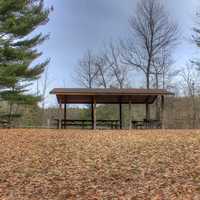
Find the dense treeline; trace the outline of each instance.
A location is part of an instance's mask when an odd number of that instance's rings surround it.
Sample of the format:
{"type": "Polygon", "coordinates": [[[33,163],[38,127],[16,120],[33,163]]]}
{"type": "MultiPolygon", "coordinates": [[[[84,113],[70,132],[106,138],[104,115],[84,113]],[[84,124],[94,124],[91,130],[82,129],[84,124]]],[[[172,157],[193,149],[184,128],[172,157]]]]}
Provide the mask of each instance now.
{"type": "MultiPolygon", "coordinates": [[[[195,105],[193,104],[193,100],[189,97],[170,97],[166,99],[165,120],[165,127],[174,129],[181,128],[200,128],[200,110],[199,106],[200,102],[200,98],[195,96],[195,105]]],[[[57,107],[51,108],[46,108],[44,111],[42,108],[29,105],[25,107],[20,111],[25,114],[19,119],[15,120],[14,125],[17,127],[37,127],[54,128],[56,127],[54,119],[58,119],[60,115],[63,117],[63,113],[61,113],[57,107]]],[[[98,105],[97,110],[97,119],[105,119],[110,120],[108,119],[114,120],[119,119],[119,109],[118,105],[98,105]]],[[[90,106],[83,108],[79,108],[77,107],[73,108],[67,107],[67,119],[79,119],[84,120],[86,119],[91,120],[91,115],[90,106]]],[[[145,117],[145,105],[133,105],[132,120],[143,120],[145,117]]],[[[128,105],[123,105],[122,110],[123,108],[123,127],[127,129],[129,125],[128,122],[128,105]]],[[[156,120],[156,104],[151,105],[151,118],[156,120]]]]}

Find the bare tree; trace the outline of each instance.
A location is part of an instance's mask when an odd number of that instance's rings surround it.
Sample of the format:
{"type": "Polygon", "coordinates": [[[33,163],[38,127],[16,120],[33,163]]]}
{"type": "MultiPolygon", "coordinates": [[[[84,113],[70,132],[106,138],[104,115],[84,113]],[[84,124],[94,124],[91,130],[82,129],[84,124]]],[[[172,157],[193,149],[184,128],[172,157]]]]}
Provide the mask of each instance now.
{"type": "Polygon", "coordinates": [[[180,81],[180,85],[183,91],[183,94],[186,96],[194,96],[196,92],[194,92],[198,90],[198,84],[199,86],[198,79],[198,75],[199,75],[196,69],[194,64],[188,63],[185,68],[181,71],[180,75],[181,79],[180,81]],[[194,87],[195,83],[196,85],[194,89],[194,87]]]}
{"type": "MultiPolygon", "coordinates": [[[[178,29],[177,25],[170,20],[168,16],[169,16],[161,2],[157,0],[140,0],[137,7],[137,11],[135,16],[131,17],[130,21],[130,25],[132,36],[123,46],[125,50],[123,54],[124,59],[125,63],[126,63],[135,68],[141,70],[144,74],[146,78],[146,88],[149,89],[150,87],[150,81],[154,58],[159,54],[162,49],[164,49],[170,52],[172,47],[177,41],[177,37],[178,29]]],[[[150,115],[149,105],[147,103],[146,108],[146,118],[149,119],[150,115]]]]}
{"type": "Polygon", "coordinates": [[[93,88],[95,86],[96,78],[98,73],[98,69],[95,63],[95,57],[92,52],[93,51],[88,50],[84,57],[80,60],[76,71],[76,78],[80,84],[84,87],[89,88],[93,88]]]}
{"type": "Polygon", "coordinates": [[[105,59],[108,64],[109,69],[110,73],[110,77],[115,79],[115,81],[117,85],[119,88],[123,88],[127,86],[128,84],[128,66],[121,61],[122,60],[121,55],[121,50],[119,46],[113,46],[115,45],[111,42],[108,47],[107,51],[104,56],[105,59]]]}
{"type": "Polygon", "coordinates": [[[108,87],[110,82],[111,82],[109,75],[109,68],[108,64],[105,59],[104,56],[96,56],[95,61],[95,66],[96,66],[98,71],[97,76],[97,80],[96,78],[97,85],[98,87],[102,87],[106,88],[108,87]]]}
{"type": "Polygon", "coordinates": [[[169,74],[171,69],[169,68],[172,66],[173,62],[169,53],[163,49],[162,49],[154,58],[152,62],[152,69],[151,73],[153,76],[153,84],[156,89],[161,88],[165,89],[166,87],[167,78],[169,74]]]}
{"type": "Polygon", "coordinates": [[[183,94],[186,96],[188,96],[191,102],[191,105],[188,106],[191,107],[192,111],[192,128],[196,128],[197,116],[199,108],[198,109],[197,102],[197,96],[199,88],[199,83],[198,79],[199,75],[197,69],[196,71],[195,65],[190,63],[189,65],[188,63],[184,70],[180,73],[181,79],[181,85],[183,90],[183,94]]]}
{"type": "MultiPolygon", "coordinates": [[[[168,71],[171,64],[170,60],[171,61],[169,56],[167,52],[163,50],[164,51],[160,51],[160,53],[155,57],[154,58],[152,64],[153,65],[151,73],[152,75],[152,86],[157,89],[161,87],[161,84],[163,89],[165,86],[165,80],[166,74],[168,71]]],[[[159,120],[160,118],[160,109],[159,100],[157,97],[156,102],[156,119],[159,120]]]]}
{"type": "MultiPolygon", "coordinates": [[[[174,83],[171,82],[176,78],[174,77],[179,75],[180,70],[176,70],[175,68],[171,68],[174,63],[172,59],[170,54],[164,49],[162,49],[159,54],[158,54],[154,57],[152,71],[151,70],[152,78],[152,86],[157,89],[161,88],[164,89],[173,89],[174,91],[174,83]]],[[[157,99],[156,102],[156,119],[159,120],[160,118],[160,110],[159,99],[157,99]]]]}

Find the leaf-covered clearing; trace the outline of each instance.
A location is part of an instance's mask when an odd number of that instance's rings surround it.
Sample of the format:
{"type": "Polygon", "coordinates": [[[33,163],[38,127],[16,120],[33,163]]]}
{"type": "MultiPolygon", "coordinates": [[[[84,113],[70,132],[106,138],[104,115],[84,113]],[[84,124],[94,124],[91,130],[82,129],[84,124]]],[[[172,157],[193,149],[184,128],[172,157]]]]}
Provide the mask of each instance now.
{"type": "Polygon", "coordinates": [[[183,130],[175,131],[107,131],[51,130],[0,130],[0,200],[56,200],[81,199],[85,200],[102,199],[108,200],[113,199],[130,200],[128,199],[163,200],[175,199],[186,200],[200,200],[200,131],[183,130]]]}

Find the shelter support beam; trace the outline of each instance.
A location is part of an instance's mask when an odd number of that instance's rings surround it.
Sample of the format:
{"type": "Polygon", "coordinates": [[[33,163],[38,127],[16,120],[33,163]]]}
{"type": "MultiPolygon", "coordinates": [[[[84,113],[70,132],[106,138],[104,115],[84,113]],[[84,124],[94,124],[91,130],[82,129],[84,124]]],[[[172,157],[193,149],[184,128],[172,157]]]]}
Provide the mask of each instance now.
{"type": "Polygon", "coordinates": [[[132,128],[132,103],[130,99],[129,101],[129,130],[133,129],[132,128]]]}
{"type": "Polygon", "coordinates": [[[119,117],[120,125],[120,129],[122,129],[122,103],[120,103],[119,106],[119,117]]]}
{"type": "Polygon", "coordinates": [[[155,100],[156,102],[156,120],[160,120],[160,107],[159,100],[160,100],[158,95],[155,100]]]}
{"type": "Polygon", "coordinates": [[[63,104],[59,103],[59,114],[58,127],[60,130],[62,127],[62,105],[63,104]]]}
{"type": "Polygon", "coordinates": [[[93,102],[91,106],[92,110],[91,108],[92,114],[91,112],[92,116],[92,129],[94,129],[95,131],[96,127],[96,99],[94,96],[93,101],[93,102]]]}
{"type": "Polygon", "coordinates": [[[165,102],[164,95],[162,95],[161,98],[161,125],[163,130],[165,128],[164,119],[165,105],[164,106],[165,102]]]}
{"type": "Polygon", "coordinates": [[[92,129],[94,129],[94,106],[92,102],[91,107],[91,111],[92,125],[92,129]]]}
{"type": "Polygon", "coordinates": [[[66,128],[66,124],[67,116],[67,104],[64,104],[64,128],[66,128]]]}

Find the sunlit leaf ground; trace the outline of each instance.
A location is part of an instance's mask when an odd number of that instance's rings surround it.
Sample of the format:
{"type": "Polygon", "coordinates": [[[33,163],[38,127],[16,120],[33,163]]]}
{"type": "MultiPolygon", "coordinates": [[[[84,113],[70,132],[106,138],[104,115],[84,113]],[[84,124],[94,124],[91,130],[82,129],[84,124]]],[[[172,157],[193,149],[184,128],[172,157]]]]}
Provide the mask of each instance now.
{"type": "Polygon", "coordinates": [[[200,131],[183,130],[175,131],[95,131],[87,131],[69,130],[65,131],[53,130],[22,130],[0,130],[0,200],[56,200],[81,199],[85,200],[96,199],[110,200],[115,199],[127,200],[131,199],[160,200],[169,200],[173,199],[188,200],[200,200],[200,131]]]}

